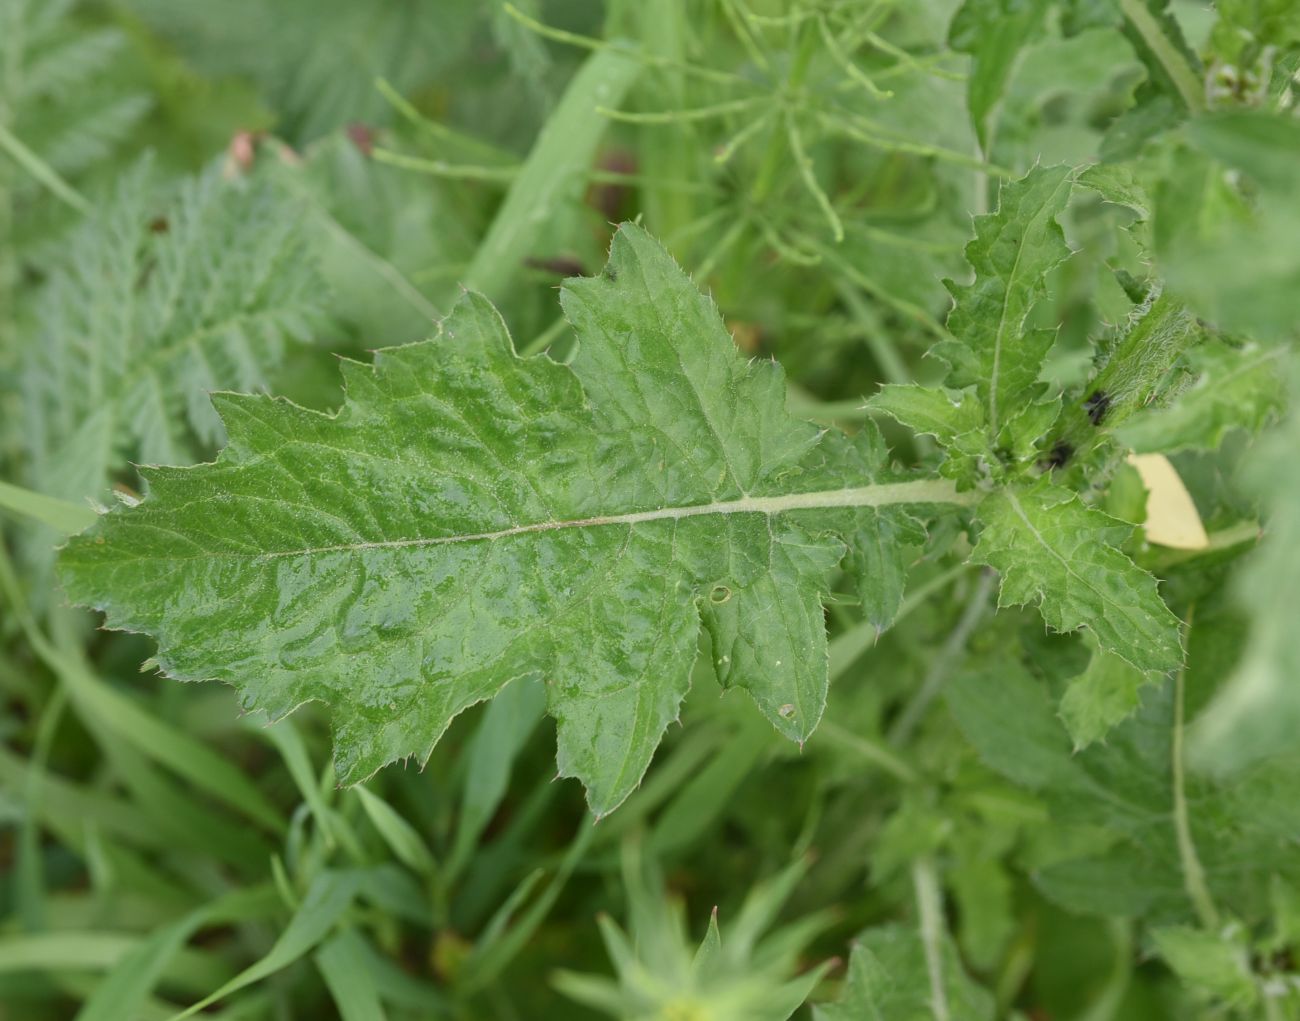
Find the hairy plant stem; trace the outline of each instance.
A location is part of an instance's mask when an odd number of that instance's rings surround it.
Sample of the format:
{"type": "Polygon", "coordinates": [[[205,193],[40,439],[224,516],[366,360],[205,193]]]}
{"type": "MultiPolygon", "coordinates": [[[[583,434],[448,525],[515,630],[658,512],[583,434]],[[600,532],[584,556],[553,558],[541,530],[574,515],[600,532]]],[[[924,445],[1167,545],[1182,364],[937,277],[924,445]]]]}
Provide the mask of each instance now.
{"type": "Polygon", "coordinates": [[[914,862],[912,873],[915,898],[919,917],[919,928],[924,950],[930,989],[930,1006],[935,1021],[950,1021],[952,1017],[947,999],[943,970],[943,946],[944,924],[942,912],[942,897],[934,864],[927,856],[914,862]]]}
{"type": "Polygon", "coordinates": [[[990,569],[984,569],[960,619],[934,658],[921,686],[904,708],[888,732],[889,743],[896,747],[906,742],[934,699],[938,695],[964,651],[967,642],[986,611],[989,597],[997,575],[990,569]]]}
{"type": "MultiPolygon", "coordinates": [[[[1191,829],[1185,787],[1184,762],[1184,705],[1186,664],[1177,671],[1175,679],[1174,719],[1171,746],[1171,760],[1173,795],[1173,815],[1179,858],[1186,891],[1202,926],[1210,932],[1219,928],[1219,915],[1210,893],[1203,868],[1196,850],[1191,829]]],[[[1190,610],[1187,618],[1189,630],[1192,616],[1190,610]]]]}
{"type": "Polygon", "coordinates": [[[820,732],[843,748],[855,752],[864,759],[886,771],[904,784],[914,784],[920,780],[920,774],[888,747],[841,726],[828,719],[823,719],[819,725],[820,732]]]}
{"type": "Polygon", "coordinates": [[[1120,6],[1126,18],[1152,51],[1170,77],[1188,109],[1194,113],[1202,112],[1205,105],[1200,80],[1173,43],[1164,33],[1158,21],[1141,0],[1120,0],[1120,6]]]}

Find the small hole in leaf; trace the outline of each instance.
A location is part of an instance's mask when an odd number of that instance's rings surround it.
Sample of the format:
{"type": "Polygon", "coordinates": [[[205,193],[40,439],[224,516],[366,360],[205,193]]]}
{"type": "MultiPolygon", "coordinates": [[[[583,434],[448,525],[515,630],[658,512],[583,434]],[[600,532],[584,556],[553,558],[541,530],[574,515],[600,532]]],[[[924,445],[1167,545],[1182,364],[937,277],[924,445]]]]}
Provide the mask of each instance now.
{"type": "Polygon", "coordinates": [[[790,719],[794,717],[795,713],[795,706],[792,704],[783,704],[778,710],[778,714],[784,719],[790,719]]]}
{"type": "Polygon", "coordinates": [[[724,585],[716,585],[709,594],[709,598],[712,603],[720,605],[729,601],[732,595],[731,589],[724,585]]]}

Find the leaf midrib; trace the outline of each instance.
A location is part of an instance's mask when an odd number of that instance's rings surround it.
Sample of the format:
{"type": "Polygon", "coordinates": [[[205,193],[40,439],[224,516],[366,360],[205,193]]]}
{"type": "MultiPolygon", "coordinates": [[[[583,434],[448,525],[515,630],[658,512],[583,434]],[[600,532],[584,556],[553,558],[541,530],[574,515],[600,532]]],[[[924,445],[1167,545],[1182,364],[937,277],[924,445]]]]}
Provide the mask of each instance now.
{"type": "Polygon", "coordinates": [[[634,525],[659,521],[675,521],[698,516],[754,513],[772,515],[807,510],[929,503],[968,505],[978,502],[981,495],[973,491],[959,492],[951,481],[944,479],[923,479],[856,487],[785,494],[774,496],[746,496],[733,500],[565,520],[546,520],[493,531],[432,537],[342,543],[285,550],[249,552],[232,551],[206,552],[185,557],[168,557],[173,560],[227,558],[265,560],[345,552],[426,547],[488,541],[568,529],[634,525]]]}
{"type": "MultiPolygon", "coordinates": [[[[1020,274],[1020,267],[1028,241],[1029,229],[1025,229],[1022,233],[1013,264],[1006,278],[1007,284],[1003,297],[995,338],[989,396],[989,436],[996,438],[1000,427],[998,398],[1001,379],[1001,368],[1002,352],[1006,338],[1013,292],[1020,274]]],[[[1035,229],[1039,227],[1039,221],[1044,209],[1048,208],[1062,188],[1073,188],[1074,174],[1066,174],[1039,204],[1030,222],[1035,229]]],[[[1027,311],[1019,326],[1029,317],[1027,311]]],[[[1053,265],[1059,265],[1068,255],[1053,265]]],[[[1048,219],[1054,218],[1054,213],[1048,219]]]]}

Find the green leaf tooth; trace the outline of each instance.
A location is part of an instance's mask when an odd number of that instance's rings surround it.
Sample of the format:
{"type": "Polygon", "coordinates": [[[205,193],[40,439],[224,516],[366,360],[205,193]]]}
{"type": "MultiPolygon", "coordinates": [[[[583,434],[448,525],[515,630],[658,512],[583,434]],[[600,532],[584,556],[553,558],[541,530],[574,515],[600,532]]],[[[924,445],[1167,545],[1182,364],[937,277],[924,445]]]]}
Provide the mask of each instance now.
{"type": "Polygon", "coordinates": [[[1077,178],[1079,184],[1097,193],[1105,202],[1126,207],[1132,210],[1142,223],[1150,219],[1152,202],[1147,190],[1132,168],[1125,164],[1095,164],[1082,171],[1077,178]]]}
{"type": "Polygon", "coordinates": [[[1141,671],[1168,671],[1178,667],[1182,659],[1182,643],[1178,620],[1159,596],[1155,579],[1116,548],[1132,534],[1132,526],[1084,505],[1074,493],[1042,481],[1026,487],[996,491],[985,498],[977,513],[984,527],[971,561],[995,567],[1001,575],[1000,606],[1036,603],[1049,627],[1063,633],[1087,626],[1102,648],[1117,655],[1141,671]]]}
{"type": "Polygon", "coordinates": [[[881,387],[878,393],[867,401],[867,407],[887,414],[919,434],[933,436],[945,447],[951,445],[957,436],[985,425],[983,409],[969,392],[963,391],[956,402],[943,389],[914,384],[888,384],[881,387]]]}
{"type": "Polygon", "coordinates": [[[1142,686],[1160,681],[1161,675],[1138,670],[1119,656],[1096,650],[1085,672],[1072,680],[1060,701],[1059,714],[1074,743],[1076,752],[1105,737],[1110,730],[1137,711],[1140,704],[1142,686]]]}
{"type": "Polygon", "coordinates": [[[259,440],[264,440],[285,429],[300,428],[301,413],[312,413],[307,409],[300,408],[283,399],[277,399],[265,394],[251,393],[215,392],[209,397],[225,429],[228,442],[224,452],[225,456],[232,457],[257,447],[259,440]]]}

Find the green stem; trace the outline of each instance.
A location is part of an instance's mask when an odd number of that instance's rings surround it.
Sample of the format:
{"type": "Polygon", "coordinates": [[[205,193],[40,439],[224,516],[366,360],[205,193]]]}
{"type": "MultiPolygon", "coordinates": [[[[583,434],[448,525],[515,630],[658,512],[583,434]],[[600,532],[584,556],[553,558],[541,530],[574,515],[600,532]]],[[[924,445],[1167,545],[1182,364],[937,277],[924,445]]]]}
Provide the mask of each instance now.
{"type": "Polygon", "coordinates": [[[935,1021],[951,1021],[943,970],[943,945],[944,925],[942,913],[942,899],[937,875],[933,862],[926,856],[914,863],[912,871],[914,891],[919,917],[919,928],[924,950],[930,989],[930,1007],[935,1021]]]}
{"type": "Polygon", "coordinates": [[[1089,1007],[1073,1021],[1113,1021],[1122,1004],[1132,979],[1134,950],[1131,920],[1114,918],[1108,921],[1107,926],[1111,934],[1115,951],[1113,967],[1100,989],[1092,998],[1089,1007]]]}
{"type": "MultiPolygon", "coordinates": [[[[750,203],[756,206],[766,199],[774,182],[777,171],[785,162],[785,147],[783,143],[787,137],[784,129],[784,118],[778,118],[778,122],[773,127],[763,159],[749,195],[750,203]]],[[[783,100],[787,101],[801,86],[810,61],[816,49],[816,35],[811,31],[796,32],[801,35],[801,40],[782,91],[783,100]]]]}
{"type": "MultiPolygon", "coordinates": [[[[1184,762],[1184,701],[1186,664],[1176,674],[1173,730],[1171,748],[1173,795],[1173,816],[1179,857],[1186,891],[1202,926],[1213,932],[1219,928],[1219,915],[1210,893],[1203,868],[1196,850],[1191,829],[1185,787],[1184,762]]],[[[1189,630],[1192,615],[1189,610],[1188,619],[1189,630]]]]}
{"type": "Polygon", "coordinates": [[[89,202],[69,184],[50,166],[13,134],[8,129],[4,124],[0,122],[0,148],[22,167],[35,179],[61,200],[82,214],[90,215],[93,211],[89,202]]]}
{"type": "Polygon", "coordinates": [[[896,747],[904,744],[946,682],[953,668],[960,661],[970,636],[985,613],[996,575],[991,569],[984,569],[958,623],[934,658],[922,684],[900,714],[888,734],[889,743],[896,747]]]}
{"type": "Polygon", "coordinates": [[[598,115],[625,123],[661,125],[685,123],[716,118],[745,111],[765,101],[765,97],[748,97],[695,108],[685,108],[655,111],[623,111],[607,106],[597,106],[595,111],[598,115]]]}
{"type": "Polygon", "coordinates": [[[97,514],[90,508],[0,481],[0,508],[22,515],[66,534],[74,534],[83,530],[95,521],[97,514]]]}
{"type": "Polygon", "coordinates": [[[915,770],[890,749],[843,727],[829,720],[823,719],[819,728],[821,733],[839,745],[857,753],[865,759],[889,773],[905,784],[914,784],[921,778],[915,770]]]}
{"type": "Polygon", "coordinates": [[[1204,111],[1204,101],[1200,80],[1173,43],[1164,33],[1158,21],[1141,0],[1120,0],[1120,6],[1125,16],[1154,54],[1174,84],[1188,109],[1195,114],[1204,111]]]}
{"type": "Polygon", "coordinates": [[[457,163],[411,156],[377,147],[372,150],[372,157],[377,162],[446,179],[500,182],[510,182],[518,177],[521,169],[517,166],[497,166],[457,163]]]}

